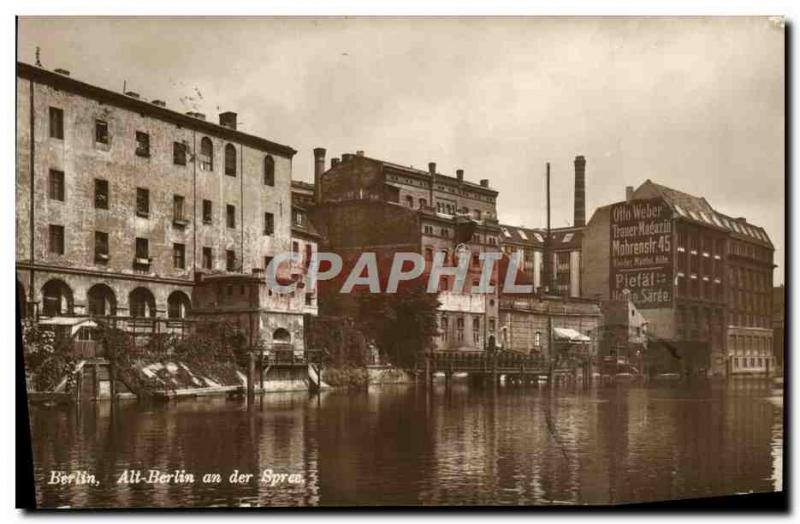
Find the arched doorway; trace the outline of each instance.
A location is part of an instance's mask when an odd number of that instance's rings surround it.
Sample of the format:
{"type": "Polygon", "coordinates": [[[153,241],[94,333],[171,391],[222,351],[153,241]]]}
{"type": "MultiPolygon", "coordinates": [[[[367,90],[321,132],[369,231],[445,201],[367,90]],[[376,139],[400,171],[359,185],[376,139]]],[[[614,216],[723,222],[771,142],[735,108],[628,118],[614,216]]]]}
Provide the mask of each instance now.
{"type": "Polygon", "coordinates": [[[183,291],[173,291],[168,298],[168,318],[177,319],[187,318],[191,310],[191,302],[188,296],[183,291]]]}
{"type": "Polygon", "coordinates": [[[130,316],[135,317],[155,317],[156,313],[155,300],[153,295],[148,288],[138,287],[129,293],[129,308],[130,316]]]}
{"type": "Polygon", "coordinates": [[[115,295],[112,289],[108,286],[104,284],[96,284],[89,289],[87,296],[88,300],[89,314],[95,316],[111,316],[116,315],[116,309],[117,305],[115,295]]]}
{"type": "Polygon", "coordinates": [[[63,280],[54,279],[48,281],[42,288],[42,316],[51,316],[72,315],[74,304],[72,290],[63,280]]]}

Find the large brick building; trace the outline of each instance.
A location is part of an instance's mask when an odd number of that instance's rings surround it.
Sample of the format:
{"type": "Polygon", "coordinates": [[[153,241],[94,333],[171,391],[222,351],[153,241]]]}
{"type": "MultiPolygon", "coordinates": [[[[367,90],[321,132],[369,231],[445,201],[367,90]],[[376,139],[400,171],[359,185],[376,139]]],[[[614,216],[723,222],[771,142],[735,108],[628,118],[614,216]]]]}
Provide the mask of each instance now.
{"type": "Polygon", "coordinates": [[[598,208],[584,230],[582,282],[585,297],[618,300],[627,291],[647,321],[650,336],[667,341],[682,357],[675,364],[685,370],[703,370],[716,374],[768,373],[774,365],[772,354],[771,297],[774,249],[764,229],[748,223],[745,218],[733,218],[717,211],[704,199],[648,181],[636,189],[628,188],[625,201],[598,208]]]}
{"type": "MultiPolygon", "coordinates": [[[[77,315],[104,315],[182,318],[192,312],[200,314],[243,287],[225,285],[215,299],[194,303],[193,294],[203,277],[258,274],[273,254],[293,248],[291,191],[292,148],[237,130],[236,113],[220,113],[218,124],[206,121],[204,115],[194,112],[184,114],[167,108],[163,100],[146,101],[134,92],[118,93],[76,80],[63,70],[51,71],[18,62],[17,71],[16,269],[18,291],[27,311],[44,316],[77,315]]],[[[304,297],[297,298],[298,308],[283,303],[283,297],[270,297],[256,306],[275,330],[282,329],[301,340],[304,297]]]]}
{"type": "MultiPolygon", "coordinates": [[[[497,342],[498,299],[496,294],[488,295],[471,292],[471,287],[478,284],[481,252],[500,252],[500,230],[497,220],[496,201],[497,193],[484,178],[478,184],[465,180],[463,170],[457,170],[455,178],[438,173],[433,162],[426,171],[368,157],[361,152],[332,159],[330,168],[325,171],[325,151],[318,148],[315,175],[318,203],[313,212],[314,223],[322,235],[326,249],[341,254],[345,260],[352,259],[364,251],[374,251],[386,265],[395,252],[407,251],[421,253],[429,264],[436,253],[443,253],[446,264],[452,265],[461,251],[471,256],[469,276],[461,293],[454,291],[452,277],[443,277],[439,295],[441,303],[439,321],[441,334],[436,341],[438,349],[482,349],[492,342],[497,342]]],[[[491,283],[497,288],[496,270],[491,283]]]]}

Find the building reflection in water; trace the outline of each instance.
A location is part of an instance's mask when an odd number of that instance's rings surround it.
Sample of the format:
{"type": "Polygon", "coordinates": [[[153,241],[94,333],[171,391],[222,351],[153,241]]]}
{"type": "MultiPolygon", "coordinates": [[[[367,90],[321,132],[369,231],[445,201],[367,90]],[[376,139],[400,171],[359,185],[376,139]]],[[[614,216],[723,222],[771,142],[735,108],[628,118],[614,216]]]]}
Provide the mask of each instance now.
{"type": "Polygon", "coordinates": [[[104,507],[376,505],[608,504],[782,490],[783,407],[764,381],[743,380],[693,386],[600,388],[592,390],[478,389],[456,384],[449,390],[416,386],[390,386],[362,391],[330,391],[316,398],[305,393],[272,394],[256,399],[252,406],[241,400],[202,399],[163,404],[121,402],[113,413],[108,402],[71,407],[33,407],[31,413],[37,494],[40,506],[104,507]],[[124,469],[187,470],[195,475],[195,484],[115,484],[124,469]],[[50,470],[88,470],[103,483],[99,486],[47,486],[50,470]],[[301,474],[306,482],[272,487],[257,482],[260,471],[269,468],[276,472],[301,474]],[[227,479],[234,470],[256,476],[248,484],[231,485],[227,479]],[[223,477],[220,485],[200,483],[203,474],[218,472],[223,477]]]}

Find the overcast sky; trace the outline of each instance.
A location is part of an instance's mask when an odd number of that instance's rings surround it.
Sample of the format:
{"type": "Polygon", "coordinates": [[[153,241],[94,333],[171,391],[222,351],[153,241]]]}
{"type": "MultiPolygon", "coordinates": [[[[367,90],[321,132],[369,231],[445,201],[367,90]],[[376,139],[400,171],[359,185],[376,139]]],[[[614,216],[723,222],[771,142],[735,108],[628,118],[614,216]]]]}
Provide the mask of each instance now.
{"type": "Polygon", "coordinates": [[[720,211],[765,227],[776,247],[776,284],[784,281],[784,34],[782,26],[766,18],[688,19],[449,18],[441,19],[273,19],[20,18],[18,58],[33,64],[37,45],[44,68],[66,68],[78,79],[120,92],[124,84],[147,99],[165,99],[171,108],[181,111],[198,110],[215,122],[219,111],[237,111],[241,130],[295,147],[294,179],[313,179],[313,147],[326,147],[329,157],[362,149],[370,156],[425,169],[434,160],[440,172],[453,175],[459,167],[472,182],[486,177],[499,192],[498,209],[502,222],[533,227],[545,225],[544,194],[545,162],[552,162],[553,226],[569,225],[573,216],[573,158],[580,153],[587,158],[587,221],[596,207],[624,198],[624,188],[649,179],[703,197],[720,211]]]}

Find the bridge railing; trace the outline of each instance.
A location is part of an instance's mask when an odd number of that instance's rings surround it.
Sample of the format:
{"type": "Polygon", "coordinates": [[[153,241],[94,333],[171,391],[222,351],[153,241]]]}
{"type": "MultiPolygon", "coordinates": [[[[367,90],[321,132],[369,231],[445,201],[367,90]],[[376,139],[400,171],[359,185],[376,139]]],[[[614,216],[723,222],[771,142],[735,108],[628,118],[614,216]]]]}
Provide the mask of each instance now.
{"type": "Polygon", "coordinates": [[[547,359],[540,355],[528,355],[520,353],[505,351],[499,351],[491,353],[482,351],[432,351],[424,354],[422,364],[431,365],[434,371],[446,370],[461,371],[503,369],[544,369],[548,363],[547,359]]]}

